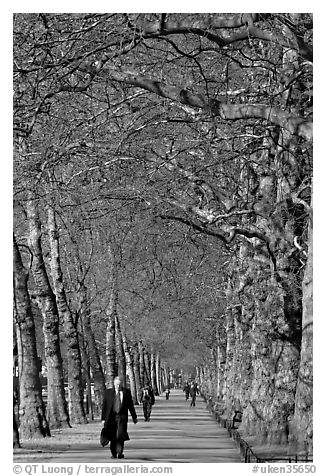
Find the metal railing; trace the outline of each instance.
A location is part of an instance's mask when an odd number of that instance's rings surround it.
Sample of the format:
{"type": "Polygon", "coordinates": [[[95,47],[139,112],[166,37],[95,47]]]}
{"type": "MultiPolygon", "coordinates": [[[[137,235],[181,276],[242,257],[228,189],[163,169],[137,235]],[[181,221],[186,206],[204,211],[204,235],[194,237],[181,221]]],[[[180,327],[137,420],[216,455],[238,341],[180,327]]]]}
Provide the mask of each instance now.
{"type": "Polygon", "coordinates": [[[238,430],[234,426],[234,418],[233,420],[222,418],[218,411],[215,410],[211,398],[207,397],[202,394],[202,396],[207,404],[207,408],[214,417],[217,422],[224,428],[228,431],[229,436],[238,443],[241,455],[245,463],[250,463],[257,462],[255,463],[272,462],[286,462],[290,463],[305,462],[313,462],[313,455],[309,454],[300,455],[296,454],[265,456],[260,456],[256,455],[250,446],[241,436],[238,430]]]}

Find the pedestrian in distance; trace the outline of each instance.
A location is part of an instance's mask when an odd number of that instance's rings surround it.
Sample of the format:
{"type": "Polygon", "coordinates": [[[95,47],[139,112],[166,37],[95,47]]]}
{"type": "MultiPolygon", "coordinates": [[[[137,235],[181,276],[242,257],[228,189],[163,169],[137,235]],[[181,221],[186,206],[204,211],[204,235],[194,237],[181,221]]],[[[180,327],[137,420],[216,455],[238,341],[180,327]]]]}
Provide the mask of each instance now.
{"type": "Polygon", "coordinates": [[[166,400],[169,400],[170,393],[170,389],[171,388],[167,387],[165,392],[166,398],[166,400]]]}
{"type": "Polygon", "coordinates": [[[111,458],[124,458],[123,449],[124,451],[124,442],[130,439],[127,431],[128,419],[128,410],[135,425],[137,422],[137,416],[132,399],[131,392],[129,389],[122,387],[120,377],[114,377],[114,387],[105,390],[104,395],[102,409],[102,418],[103,428],[107,437],[110,442],[111,458]]]}
{"type": "Polygon", "coordinates": [[[191,406],[195,406],[196,398],[197,394],[199,394],[199,391],[196,383],[192,382],[190,386],[189,392],[191,399],[190,407],[191,406]]]}
{"type": "Polygon", "coordinates": [[[152,407],[155,403],[155,399],[154,394],[151,388],[147,386],[143,389],[140,397],[140,401],[143,405],[143,409],[144,419],[145,422],[149,422],[150,420],[151,413],[152,409],[152,407]]]}
{"type": "Polygon", "coordinates": [[[184,386],[183,391],[185,393],[185,397],[186,401],[190,398],[189,397],[190,386],[187,380],[184,386]]]}
{"type": "Polygon", "coordinates": [[[155,398],[153,389],[150,383],[148,386],[149,393],[153,401],[152,405],[154,405],[155,402],[155,398]]]}

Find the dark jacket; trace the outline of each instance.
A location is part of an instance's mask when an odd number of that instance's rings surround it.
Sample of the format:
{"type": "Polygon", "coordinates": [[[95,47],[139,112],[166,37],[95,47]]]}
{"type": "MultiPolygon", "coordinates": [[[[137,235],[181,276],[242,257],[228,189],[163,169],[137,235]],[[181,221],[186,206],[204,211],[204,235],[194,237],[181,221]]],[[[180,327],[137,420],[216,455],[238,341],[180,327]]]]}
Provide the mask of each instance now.
{"type": "MultiPolygon", "coordinates": [[[[138,418],[134,407],[130,390],[125,388],[121,388],[123,394],[121,406],[119,413],[117,414],[119,438],[125,441],[130,439],[127,432],[128,416],[128,409],[134,422],[138,418]]],[[[104,427],[107,431],[108,438],[111,440],[115,439],[116,435],[117,427],[116,416],[113,412],[113,405],[115,397],[115,392],[114,388],[110,388],[105,390],[102,409],[102,417],[101,419],[105,421],[104,427]]]]}
{"type": "Polygon", "coordinates": [[[190,385],[188,383],[186,384],[185,385],[183,389],[183,392],[186,392],[184,393],[189,394],[190,389],[190,385]]]}
{"type": "Polygon", "coordinates": [[[194,397],[195,396],[200,393],[199,392],[197,385],[196,383],[194,386],[190,386],[190,389],[189,390],[190,396],[194,397]]]}
{"type": "Polygon", "coordinates": [[[143,389],[142,390],[140,398],[140,403],[149,403],[152,407],[155,403],[155,398],[153,390],[150,388],[146,387],[143,389]]]}

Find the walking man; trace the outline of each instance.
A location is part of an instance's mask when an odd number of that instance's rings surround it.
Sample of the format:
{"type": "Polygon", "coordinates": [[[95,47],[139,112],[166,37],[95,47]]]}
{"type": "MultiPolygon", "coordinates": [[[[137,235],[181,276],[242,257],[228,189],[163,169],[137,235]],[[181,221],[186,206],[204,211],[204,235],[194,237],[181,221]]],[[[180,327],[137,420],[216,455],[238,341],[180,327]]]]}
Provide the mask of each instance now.
{"type": "Polygon", "coordinates": [[[105,390],[102,409],[102,422],[107,432],[110,442],[111,458],[124,458],[123,449],[124,451],[124,442],[130,439],[127,431],[128,417],[128,409],[134,422],[137,423],[137,416],[132,399],[130,390],[122,387],[120,377],[114,377],[114,388],[110,388],[105,390]]]}
{"type": "Polygon", "coordinates": [[[185,392],[185,395],[186,401],[190,398],[189,397],[190,386],[187,380],[183,389],[183,392],[185,392]]]}
{"type": "Polygon", "coordinates": [[[152,407],[155,403],[155,399],[154,394],[150,387],[144,387],[141,394],[140,401],[143,405],[144,420],[149,423],[152,407]]]}
{"type": "Polygon", "coordinates": [[[193,382],[192,382],[190,386],[190,388],[189,393],[191,398],[191,402],[190,406],[195,406],[196,398],[197,394],[199,394],[199,389],[198,391],[197,384],[193,382]]]}

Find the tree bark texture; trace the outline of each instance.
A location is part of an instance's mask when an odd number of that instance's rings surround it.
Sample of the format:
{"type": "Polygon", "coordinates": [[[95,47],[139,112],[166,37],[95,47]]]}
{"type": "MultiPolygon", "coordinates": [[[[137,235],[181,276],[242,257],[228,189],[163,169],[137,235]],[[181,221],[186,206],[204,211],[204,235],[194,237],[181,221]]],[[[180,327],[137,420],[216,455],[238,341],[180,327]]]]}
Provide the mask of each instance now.
{"type": "Polygon", "coordinates": [[[129,378],[130,388],[134,404],[138,404],[138,400],[137,391],[133,366],[132,357],[126,338],[123,334],[122,336],[125,355],[126,361],[126,371],[129,378]]]}
{"type": "Polygon", "coordinates": [[[152,346],[151,350],[150,359],[150,369],[151,381],[151,385],[153,389],[154,395],[158,395],[157,380],[156,369],[155,360],[155,356],[154,349],[152,346]]]}
{"type": "Polygon", "coordinates": [[[157,392],[159,396],[162,392],[161,373],[161,362],[159,353],[156,354],[155,365],[155,369],[157,385],[157,392]]]}
{"type": "Polygon", "coordinates": [[[114,255],[112,251],[111,247],[109,247],[109,254],[111,258],[112,267],[111,270],[111,275],[109,285],[109,304],[106,311],[107,324],[106,331],[106,382],[109,387],[113,387],[113,382],[114,378],[117,374],[118,370],[117,366],[116,347],[116,316],[117,308],[116,310],[117,302],[117,273],[115,259],[114,255]]]}
{"type": "Polygon", "coordinates": [[[62,272],[60,258],[59,235],[56,220],[55,211],[50,205],[48,208],[48,225],[49,239],[51,254],[51,271],[59,316],[62,319],[67,349],[68,381],[68,399],[70,422],[76,424],[87,423],[83,402],[84,398],[84,392],[82,379],[81,358],[77,328],[67,301],[62,272]]]}
{"type": "Polygon", "coordinates": [[[115,320],[116,338],[117,359],[118,363],[118,374],[122,380],[122,384],[125,388],[126,384],[126,362],[124,349],[123,345],[122,332],[120,325],[120,321],[117,312],[115,315],[116,322],[115,320]]]}
{"type": "Polygon", "coordinates": [[[87,289],[84,283],[81,281],[78,293],[79,299],[79,311],[82,324],[84,339],[86,341],[89,360],[93,378],[94,386],[94,413],[98,416],[101,414],[103,398],[105,389],[105,378],[93,330],[91,324],[91,320],[89,307],[87,303],[87,289]]]}
{"type": "MultiPolygon", "coordinates": [[[[254,295],[248,296],[248,300],[255,303],[255,307],[250,331],[251,337],[251,345],[250,352],[252,371],[252,379],[248,388],[242,387],[242,392],[239,396],[240,403],[244,410],[241,428],[244,436],[251,436],[255,437],[256,444],[266,444],[287,445],[289,433],[289,420],[294,411],[294,401],[299,355],[298,349],[291,339],[291,328],[284,318],[284,301],[286,293],[266,277],[265,273],[256,271],[257,280],[254,295]]],[[[247,362],[247,357],[243,360],[247,362]]]]}
{"type": "Polygon", "coordinates": [[[139,361],[140,381],[140,385],[142,389],[145,385],[146,377],[146,372],[144,358],[144,351],[143,346],[141,342],[138,342],[138,347],[139,361]]]}
{"type": "Polygon", "coordinates": [[[37,301],[43,317],[44,348],[47,371],[47,416],[50,427],[54,429],[63,427],[70,426],[67,405],[65,397],[62,356],[61,357],[59,331],[59,319],[55,296],[50,285],[47,272],[43,258],[41,240],[41,226],[34,199],[30,199],[27,203],[27,213],[29,224],[29,245],[33,255],[32,268],[32,272],[34,280],[37,301]]]}
{"type": "Polygon", "coordinates": [[[50,430],[46,416],[44,403],[42,399],[42,392],[39,374],[39,364],[36,345],[35,326],[27,284],[28,280],[28,273],[23,265],[18,246],[14,236],[13,257],[14,281],[14,306],[18,347],[19,377],[19,408],[20,438],[25,439],[39,437],[50,436],[50,430]]]}
{"type": "Polygon", "coordinates": [[[14,410],[13,411],[13,448],[20,448],[21,446],[20,444],[19,431],[18,427],[14,410]]]}
{"type": "Polygon", "coordinates": [[[147,351],[144,348],[143,352],[144,358],[145,376],[144,381],[144,385],[148,385],[151,384],[151,380],[150,363],[150,357],[147,351]]]}
{"type": "Polygon", "coordinates": [[[313,446],[313,343],[313,226],[312,221],[309,223],[308,236],[308,252],[303,281],[302,300],[303,305],[302,322],[302,332],[300,364],[295,399],[295,411],[290,427],[290,441],[294,451],[312,454],[313,446]]]}
{"type": "Polygon", "coordinates": [[[132,347],[132,358],[133,366],[135,381],[137,397],[137,401],[139,402],[142,388],[141,384],[140,371],[140,358],[139,354],[138,345],[136,342],[132,347]]]}

